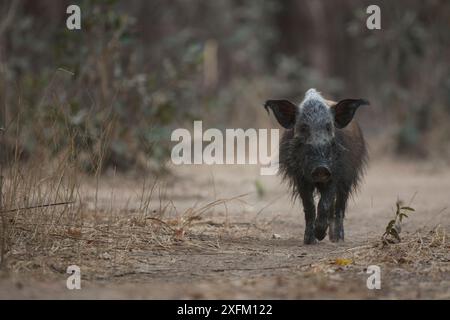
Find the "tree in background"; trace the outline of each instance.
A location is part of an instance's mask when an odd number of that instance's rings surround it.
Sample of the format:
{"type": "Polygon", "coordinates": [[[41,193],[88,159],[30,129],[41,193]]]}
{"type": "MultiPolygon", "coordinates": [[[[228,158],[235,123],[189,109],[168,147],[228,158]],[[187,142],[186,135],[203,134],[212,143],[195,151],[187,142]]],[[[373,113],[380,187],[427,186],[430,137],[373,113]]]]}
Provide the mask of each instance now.
{"type": "Polygon", "coordinates": [[[392,152],[422,156],[437,154],[449,157],[447,122],[450,110],[450,38],[446,35],[450,13],[450,4],[445,1],[381,1],[382,30],[372,31],[365,28],[367,1],[259,1],[199,1],[114,1],[86,0],[79,3],[82,10],[82,30],[73,32],[65,28],[65,9],[71,1],[7,1],[0,6],[1,23],[0,28],[0,98],[4,107],[1,120],[7,127],[2,158],[13,157],[17,140],[22,159],[39,156],[49,160],[69,152],[83,170],[91,172],[110,167],[125,170],[132,168],[159,168],[169,154],[169,139],[172,128],[190,125],[194,119],[202,119],[217,127],[237,126],[248,127],[267,121],[260,104],[269,96],[281,96],[299,100],[306,89],[316,87],[332,97],[356,95],[369,98],[373,107],[361,119],[370,135],[391,141],[392,152]]]}

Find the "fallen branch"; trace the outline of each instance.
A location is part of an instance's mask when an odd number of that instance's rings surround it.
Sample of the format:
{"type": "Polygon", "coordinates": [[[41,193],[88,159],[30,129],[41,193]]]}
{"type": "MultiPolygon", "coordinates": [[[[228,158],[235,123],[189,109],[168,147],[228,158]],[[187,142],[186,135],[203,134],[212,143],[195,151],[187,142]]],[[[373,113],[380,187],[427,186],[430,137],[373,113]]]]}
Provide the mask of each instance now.
{"type": "Polygon", "coordinates": [[[46,204],[33,206],[20,208],[12,209],[1,211],[0,212],[1,214],[15,212],[23,210],[29,210],[33,209],[50,207],[64,205],[72,204],[76,202],[75,201],[71,201],[69,202],[65,202],[46,204]]]}

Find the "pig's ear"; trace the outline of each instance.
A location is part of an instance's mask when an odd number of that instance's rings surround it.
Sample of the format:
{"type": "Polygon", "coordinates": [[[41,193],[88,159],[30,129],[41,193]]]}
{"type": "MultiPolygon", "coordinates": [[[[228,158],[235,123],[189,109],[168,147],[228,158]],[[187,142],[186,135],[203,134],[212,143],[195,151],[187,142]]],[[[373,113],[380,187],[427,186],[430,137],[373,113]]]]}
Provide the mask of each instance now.
{"type": "Polygon", "coordinates": [[[334,115],[335,121],[335,126],[341,129],[347,126],[351,121],[356,111],[360,106],[365,105],[369,105],[369,101],[362,99],[346,99],[340,101],[334,105],[330,107],[334,115]]]}
{"type": "Polygon", "coordinates": [[[269,108],[271,109],[280,125],[287,129],[293,128],[295,124],[297,112],[297,106],[289,101],[287,100],[268,100],[264,105],[265,109],[269,112],[269,108]]]}

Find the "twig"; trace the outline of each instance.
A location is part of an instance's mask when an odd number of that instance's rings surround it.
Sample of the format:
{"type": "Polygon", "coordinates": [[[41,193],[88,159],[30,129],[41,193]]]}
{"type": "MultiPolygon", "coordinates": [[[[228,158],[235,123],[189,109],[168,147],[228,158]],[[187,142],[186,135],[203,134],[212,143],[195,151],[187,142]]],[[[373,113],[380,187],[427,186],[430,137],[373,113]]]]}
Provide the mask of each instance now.
{"type": "Polygon", "coordinates": [[[69,202],[65,202],[46,204],[33,206],[20,208],[6,210],[0,211],[0,213],[8,213],[15,212],[23,210],[28,210],[40,208],[51,207],[55,206],[66,205],[75,203],[75,201],[71,201],[69,202]]]}
{"type": "Polygon", "coordinates": [[[175,232],[176,230],[169,225],[169,224],[162,220],[154,217],[147,217],[144,219],[148,219],[154,221],[155,221],[166,226],[167,227],[172,231],[175,232]]]}
{"type": "Polygon", "coordinates": [[[193,212],[192,213],[188,218],[186,222],[184,222],[182,226],[183,228],[191,224],[191,222],[197,219],[204,213],[208,210],[215,207],[216,206],[221,204],[225,204],[230,201],[239,200],[243,197],[247,196],[250,193],[245,193],[247,194],[244,194],[232,197],[231,198],[219,199],[209,203],[195,211],[194,210],[193,208],[189,208],[188,211],[193,212]]]}

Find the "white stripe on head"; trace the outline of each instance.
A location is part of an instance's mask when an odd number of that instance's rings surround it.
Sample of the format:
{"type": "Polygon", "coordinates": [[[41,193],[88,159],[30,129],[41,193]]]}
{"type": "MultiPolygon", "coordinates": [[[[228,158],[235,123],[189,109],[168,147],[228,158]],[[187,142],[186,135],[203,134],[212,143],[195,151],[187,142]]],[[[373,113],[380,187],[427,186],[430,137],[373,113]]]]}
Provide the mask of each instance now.
{"type": "Polygon", "coordinates": [[[307,143],[315,145],[327,144],[333,136],[333,133],[327,133],[324,129],[327,123],[333,123],[333,117],[326,101],[316,89],[310,89],[305,93],[305,97],[300,106],[299,121],[308,124],[311,132],[307,143]]]}
{"type": "Polygon", "coordinates": [[[304,99],[300,105],[300,109],[306,101],[311,100],[317,100],[326,104],[324,105],[328,105],[327,104],[325,100],[320,93],[314,88],[312,88],[306,91],[304,99]]]}

